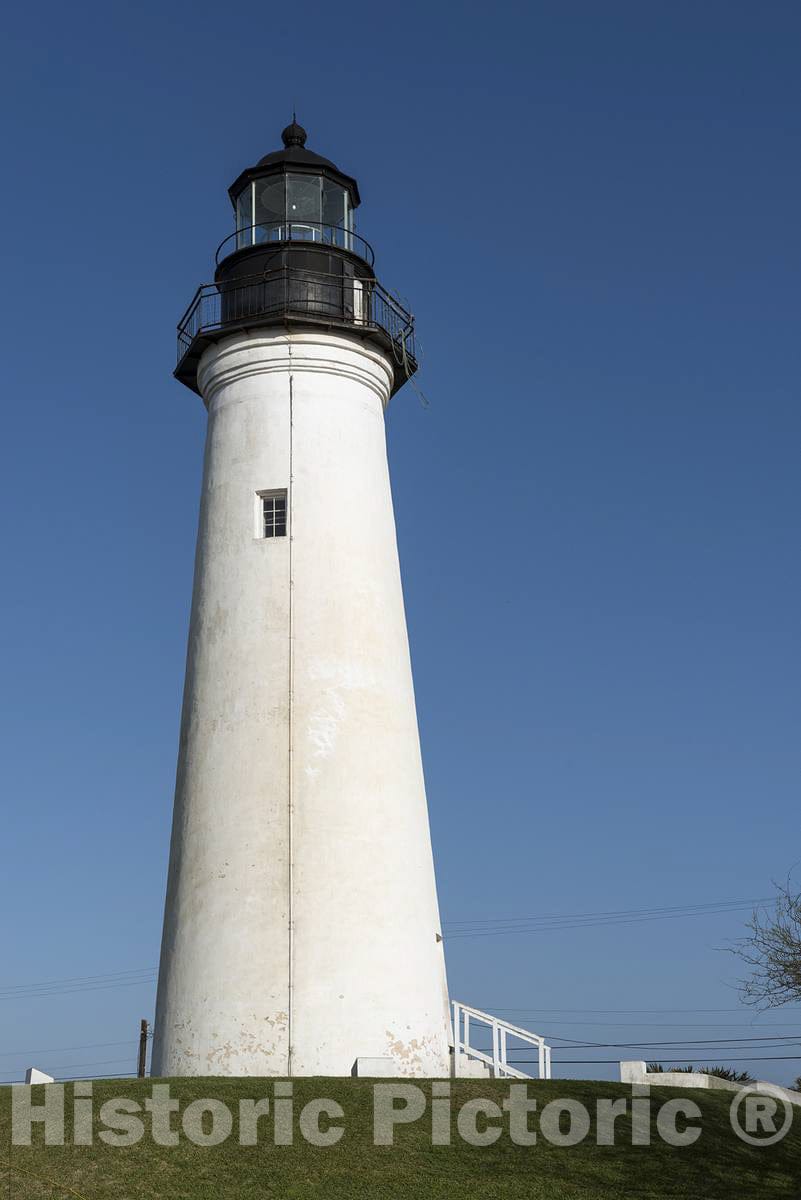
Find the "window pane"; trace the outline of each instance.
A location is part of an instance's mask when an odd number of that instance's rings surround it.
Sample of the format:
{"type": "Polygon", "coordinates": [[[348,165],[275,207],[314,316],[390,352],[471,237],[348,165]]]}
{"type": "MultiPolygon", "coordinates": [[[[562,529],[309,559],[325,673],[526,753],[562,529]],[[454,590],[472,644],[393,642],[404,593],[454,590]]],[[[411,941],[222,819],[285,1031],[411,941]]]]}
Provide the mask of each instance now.
{"type": "MultiPolygon", "coordinates": [[[[338,227],[343,229],[347,227],[347,192],[345,188],[326,179],[323,188],[323,215],[322,219],[325,224],[338,227]]],[[[338,243],[335,232],[330,230],[331,239],[338,243]]]]}
{"type": "Polygon", "coordinates": [[[248,184],[238,197],[236,207],[236,227],[239,234],[237,241],[237,248],[251,243],[252,237],[251,225],[252,221],[252,185],[248,184]]]}
{"type": "MultiPolygon", "coordinates": [[[[294,223],[310,223],[311,227],[308,232],[311,238],[315,232],[319,237],[319,230],[314,229],[322,221],[322,180],[320,176],[289,174],[287,178],[287,218],[294,223]]],[[[301,237],[302,231],[298,231],[301,237]]]]}
{"type": "Polygon", "coordinates": [[[287,496],[285,491],[274,495],[261,496],[262,528],[264,537],[284,537],[287,533],[287,496]]]}
{"type": "Polygon", "coordinates": [[[256,242],[276,240],[282,236],[280,230],[285,218],[284,176],[268,179],[256,180],[255,185],[255,210],[256,242]]]}

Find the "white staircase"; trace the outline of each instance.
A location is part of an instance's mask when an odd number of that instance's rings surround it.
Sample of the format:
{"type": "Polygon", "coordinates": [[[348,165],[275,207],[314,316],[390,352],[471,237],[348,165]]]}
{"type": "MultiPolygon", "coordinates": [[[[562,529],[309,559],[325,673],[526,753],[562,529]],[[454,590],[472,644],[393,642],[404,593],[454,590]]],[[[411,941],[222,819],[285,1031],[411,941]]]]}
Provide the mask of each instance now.
{"type": "Polygon", "coordinates": [[[527,1079],[534,1078],[551,1079],[551,1049],[542,1037],[457,1001],[453,1001],[454,1058],[453,1063],[454,1074],[458,1077],[485,1077],[527,1079]],[[537,1048],[537,1059],[530,1064],[538,1069],[536,1074],[527,1074],[508,1062],[509,1051],[522,1048],[520,1044],[537,1048]],[[471,1045],[471,1034],[474,1038],[477,1032],[481,1041],[488,1039],[492,1043],[488,1050],[471,1045]]]}

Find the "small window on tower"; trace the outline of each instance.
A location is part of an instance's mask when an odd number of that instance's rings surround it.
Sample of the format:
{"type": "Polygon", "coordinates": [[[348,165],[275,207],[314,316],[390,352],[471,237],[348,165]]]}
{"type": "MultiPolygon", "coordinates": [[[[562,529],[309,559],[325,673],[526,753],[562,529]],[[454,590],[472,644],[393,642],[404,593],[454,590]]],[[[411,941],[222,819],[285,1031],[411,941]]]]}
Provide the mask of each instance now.
{"type": "Polygon", "coordinates": [[[286,490],[259,493],[260,509],[260,536],[266,538],[281,537],[286,536],[287,528],[287,494],[286,490]]]}

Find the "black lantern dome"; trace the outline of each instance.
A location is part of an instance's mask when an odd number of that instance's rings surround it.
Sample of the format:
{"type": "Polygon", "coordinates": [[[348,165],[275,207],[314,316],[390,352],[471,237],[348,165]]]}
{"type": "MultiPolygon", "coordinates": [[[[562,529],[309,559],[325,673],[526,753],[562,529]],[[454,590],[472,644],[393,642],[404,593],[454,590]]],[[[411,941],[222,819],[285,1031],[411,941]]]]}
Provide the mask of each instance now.
{"type": "Polygon", "coordinates": [[[294,117],[282,133],[283,148],[269,153],[240,173],[228,191],[235,213],[235,231],[218,246],[214,284],[201,289],[179,328],[179,364],[175,374],[197,391],[196,369],[204,347],[224,331],[270,325],[326,325],[381,344],[396,359],[396,387],[415,370],[412,317],[376,282],[372,247],[354,231],[354,212],[361,202],[357,182],[329,160],[306,148],[307,133],[294,117]],[[204,307],[219,315],[209,322],[204,307]]]}

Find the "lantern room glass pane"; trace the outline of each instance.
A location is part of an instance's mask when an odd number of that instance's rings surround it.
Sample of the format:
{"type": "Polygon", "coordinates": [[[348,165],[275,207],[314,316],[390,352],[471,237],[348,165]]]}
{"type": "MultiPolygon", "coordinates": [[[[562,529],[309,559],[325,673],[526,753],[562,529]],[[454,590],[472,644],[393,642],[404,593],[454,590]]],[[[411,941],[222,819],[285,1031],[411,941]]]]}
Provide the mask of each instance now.
{"type": "Polygon", "coordinates": [[[347,239],[346,235],[349,228],[349,195],[347,189],[331,180],[325,179],[323,183],[323,207],[324,239],[336,245],[347,247],[347,239]]]}
{"type": "Polygon", "coordinates": [[[313,175],[287,174],[287,219],[291,224],[291,239],[314,240],[321,240],[322,204],[322,177],[313,175]]]}
{"type": "Polygon", "coordinates": [[[252,185],[248,184],[238,196],[236,204],[236,226],[238,234],[237,241],[237,248],[251,244],[252,238],[252,185]]]}
{"type": "Polygon", "coordinates": [[[255,231],[255,242],[278,240],[283,236],[282,229],[285,219],[285,201],[284,178],[283,175],[255,181],[255,231]]]}
{"type": "Polygon", "coordinates": [[[347,188],[322,175],[280,172],[257,178],[243,189],[236,198],[237,248],[254,244],[287,240],[323,242],[352,250],[353,214],[351,198],[347,188]]]}

